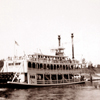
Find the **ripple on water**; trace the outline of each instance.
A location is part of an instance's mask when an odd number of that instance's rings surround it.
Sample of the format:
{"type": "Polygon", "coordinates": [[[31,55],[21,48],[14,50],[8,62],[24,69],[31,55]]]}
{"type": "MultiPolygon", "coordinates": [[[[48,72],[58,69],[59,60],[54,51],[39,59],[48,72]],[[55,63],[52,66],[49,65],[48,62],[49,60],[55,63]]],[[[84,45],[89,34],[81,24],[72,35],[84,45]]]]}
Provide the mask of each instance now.
{"type": "Polygon", "coordinates": [[[76,85],[70,85],[66,87],[48,87],[38,88],[22,89],[8,89],[5,91],[0,91],[0,98],[1,100],[5,99],[3,100],[95,100],[93,99],[98,100],[99,97],[100,99],[100,90],[95,88],[92,86],[76,85]],[[3,99],[1,99],[2,97],[3,99]]]}

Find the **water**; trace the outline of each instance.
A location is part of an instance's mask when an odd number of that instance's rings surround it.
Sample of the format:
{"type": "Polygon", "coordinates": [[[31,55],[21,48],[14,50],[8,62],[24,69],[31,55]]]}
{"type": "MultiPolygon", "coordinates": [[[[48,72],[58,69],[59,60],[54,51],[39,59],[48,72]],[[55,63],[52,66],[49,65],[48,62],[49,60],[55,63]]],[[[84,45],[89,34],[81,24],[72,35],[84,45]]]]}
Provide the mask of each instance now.
{"type": "Polygon", "coordinates": [[[86,85],[87,84],[83,85],[71,85],[64,87],[66,86],[62,87],[47,87],[37,88],[21,89],[12,89],[4,88],[0,89],[0,100],[99,100],[100,98],[100,90],[99,88],[95,88],[95,87],[91,85],[86,85]]]}

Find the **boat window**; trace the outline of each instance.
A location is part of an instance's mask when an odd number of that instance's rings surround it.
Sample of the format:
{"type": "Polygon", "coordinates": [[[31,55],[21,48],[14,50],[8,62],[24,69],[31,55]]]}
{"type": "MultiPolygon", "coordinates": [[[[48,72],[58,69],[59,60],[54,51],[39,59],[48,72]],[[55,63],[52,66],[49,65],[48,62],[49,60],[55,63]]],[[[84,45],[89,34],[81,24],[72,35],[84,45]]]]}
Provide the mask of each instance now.
{"type": "Polygon", "coordinates": [[[43,69],[43,65],[41,63],[40,65],[40,69],[43,69]]]}
{"type": "Polygon", "coordinates": [[[64,79],[68,79],[68,74],[64,74],[64,79]]]}
{"type": "Polygon", "coordinates": [[[73,74],[69,74],[69,78],[72,79],[73,78],[73,74]]]}
{"type": "Polygon", "coordinates": [[[43,74],[37,74],[37,80],[43,80],[43,74]]]}
{"type": "Polygon", "coordinates": [[[44,75],[44,79],[46,80],[50,80],[50,75],[44,75]]]}
{"type": "Polygon", "coordinates": [[[31,78],[35,79],[35,76],[34,75],[30,75],[30,79],[31,78]]]}
{"type": "Polygon", "coordinates": [[[46,64],[44,64],[44,69],[46,69],[46,64]]]}
{"type": "Polygon", "coordinates": [[[63,70],[65,70],[65,65],[63,65],[63,70]]]}
{"type": "Polygon", "coordinates": [[[57,65],[57,69],[59,69],[59,65],[57,65]]]}
{"type": "Polygon", "coordinates": [[[62,79],[62,75],[58,75],[58,80],[61,80],[62,79]]]}
{"type": "Polygon", "coordinates": [[[38,55],[38,58],[40,58],[40,55],[38,55]]]}
{"type": "Polygon", "coordinates": [[[66,70],[68,70],[69,65],[68,67],[66,64],[66,70]]]}
{"type": "Polygon", "coordinates": [[[77,74],[73,75],[76,76],[80,76],[77,74]]]}
{"type": "Polygon", "coordinates": [[[35,68],[35,63],[34,64],[33,62],[32,67],[35,68]]]}
{"type": "Polygon", "coordinates": [[[51,70],[53,70],[53,65],[51,63],[51,70]]]}
{"type": "Polygon", "coordinates": [[[15,65],[20,65],[22,63],[15,63],[15,65]]]}
{"type": "Polygon", "coordinates": [[[60,65],[60,71],[62,69],[62,65],[60,65]]]}
{"type": "Polygon", "coordinates": [[[9,66],[13,66],[15,64],[13,63],[8,63],[9,66]]]}
{"type": "Polygon", "coordinates": [[[57,79],[56,75],[51,75],[51,79],[54,80],[56,80],[57,79]]]}
{"type": "Polygon", "coordinates": [[[50,69],[49,64],[47,65],[47,69],[50,69]]]}
{"type": "Polygon", "coordinates": [[[56,70],[56,65],[54,65],[54,70],[56,70]]]}
{"type": "Polygon", "coordinates": [[[28,67],[31,68],[31,62],[28,62],[28,67]]]}
{"type": "Polygon", "coordinates": [[[73,69],[73,65],[71,65],[71,69],[73,69]]]}

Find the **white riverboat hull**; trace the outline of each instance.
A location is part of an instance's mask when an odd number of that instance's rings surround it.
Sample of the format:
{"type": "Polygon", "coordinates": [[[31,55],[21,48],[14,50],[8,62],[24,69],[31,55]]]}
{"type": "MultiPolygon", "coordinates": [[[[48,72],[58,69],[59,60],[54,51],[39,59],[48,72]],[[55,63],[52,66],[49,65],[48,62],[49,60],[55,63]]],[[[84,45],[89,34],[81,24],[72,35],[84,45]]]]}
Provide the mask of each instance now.
{"type": "Polygon", "coordinates": [[[25,83],[13,82],[7,82],[8,85],[13,88],[15,87],[16,88],[23,88],[36,87],[43,87],[56,86],[64,86],[68,85],[81,84],[85,84],[85,81],[80,81],[78,82],[74,82],[66,83],[52,84],[29,84],[25,83]]]}

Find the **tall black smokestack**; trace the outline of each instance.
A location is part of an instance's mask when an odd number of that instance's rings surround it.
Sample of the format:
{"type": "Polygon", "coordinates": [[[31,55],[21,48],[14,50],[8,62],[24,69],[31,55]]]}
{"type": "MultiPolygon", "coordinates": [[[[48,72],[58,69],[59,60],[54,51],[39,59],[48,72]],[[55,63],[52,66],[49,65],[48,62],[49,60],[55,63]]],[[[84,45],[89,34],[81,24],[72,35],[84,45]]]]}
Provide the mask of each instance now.
{"type": "Polygon", "coordinates": [[[73,37],[74,37],[72,32],[71,36],[72,42],[72,58],[74,61],[74,48],[73,37]]]}
{"type": "Polygon", "coordinates": [[[58,46],[60,46],[60,39],[61,39],[60,35],[58,35],[58,46]]]}

